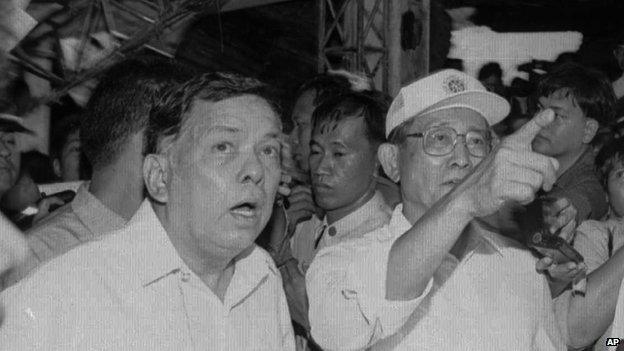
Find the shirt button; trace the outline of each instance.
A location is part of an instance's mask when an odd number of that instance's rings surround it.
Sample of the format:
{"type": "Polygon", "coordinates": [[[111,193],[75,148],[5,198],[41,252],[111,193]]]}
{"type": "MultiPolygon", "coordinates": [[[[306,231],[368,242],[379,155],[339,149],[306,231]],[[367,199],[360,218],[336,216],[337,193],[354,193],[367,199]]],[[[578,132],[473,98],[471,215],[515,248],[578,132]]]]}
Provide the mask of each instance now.
{"type": "Polygon", "coordinates": [[[328,235],[332,236],[332,237],[336,235],[337,232],[335,228],[334,227],[330,227],[328,230],[328,235]]]}
{"type": "Polygon", "coordinates": [[[188,282],[190,279],[190,273],[186,272],[182,272],[181,280],[184,282],[188,282]]]}

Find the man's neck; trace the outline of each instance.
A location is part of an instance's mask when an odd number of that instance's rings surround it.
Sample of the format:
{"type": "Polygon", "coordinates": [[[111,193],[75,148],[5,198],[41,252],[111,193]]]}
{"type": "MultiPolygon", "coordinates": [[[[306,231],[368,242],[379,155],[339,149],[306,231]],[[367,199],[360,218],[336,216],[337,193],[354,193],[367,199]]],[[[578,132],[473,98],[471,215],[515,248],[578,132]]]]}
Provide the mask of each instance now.
{"type": "Polygon", "coordinates": [[[575,152],[571,152],[557,157],[557,161],[559,162],[559,168],[557,171],[557,177],[559,177],[575,164],[589,147],[588,145],[583,145],[583,147],[579,150],[575,152]]]}
{"type": "Polygon", "coordinates": [[[116,163],[94,171],[89,187],[89,191],[108,208],[122,217],[127,220],[131,218],[137,210],[143,200],[143,182],[141,177],[137,174],[135,170],[117,161],[116,163]]]}
{"type": "Polygon", "coordinates": [[[205,252],[200,249],[199,245],[192,245],[194,241],[189,234],[191,229],[175,224],[185,222],[178,220],[185,214],[173,213],[166,206],[152,203],[155,212],[166,232],[172,244],[180,257],[184,262],[221,301],[223,301],[228,287],[234,274],[236,258],[250,254],[254,247],[253,246],[241,253],[237,255],[231,252],[205,252]]]}
{"type": "Polygon", "coordinates": [[[330,225],[356,211],[361,207],[367,203],[375,194],[375,184],[373,181],[369,186],[366,192],[359,198],[353,203],[348,206],[339,209],[328,211],[326,213],[327,223],[330,225]]]}

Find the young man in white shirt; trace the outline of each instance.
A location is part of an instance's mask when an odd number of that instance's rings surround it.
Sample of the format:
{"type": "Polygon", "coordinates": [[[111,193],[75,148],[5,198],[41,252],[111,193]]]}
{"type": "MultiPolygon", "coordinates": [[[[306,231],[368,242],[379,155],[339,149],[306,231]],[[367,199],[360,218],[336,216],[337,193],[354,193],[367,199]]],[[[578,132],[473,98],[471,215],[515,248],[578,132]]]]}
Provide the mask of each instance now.
{"type": "Polygon", "coordinates": [[[342,242],[355,239],[386,224],[392,211],[380,191],[376,190],[380,164],[377,158],[377,148],[385,141],[384,128],[388,104],[384,96],[377,92],[349,92],[329,99],[317,107],[313,115],[309,162],[311,173],[312,193],[317,204],[325,212],[323,217],[312,216],[309,220],[299,223],[290,242],[283,245],[288,249],[280,265],[284,280],[286,292],[293,319],[309,331],[307,320],[307,298],[305,292],[305,274],[316,253],[323,248],[342,242]]]}

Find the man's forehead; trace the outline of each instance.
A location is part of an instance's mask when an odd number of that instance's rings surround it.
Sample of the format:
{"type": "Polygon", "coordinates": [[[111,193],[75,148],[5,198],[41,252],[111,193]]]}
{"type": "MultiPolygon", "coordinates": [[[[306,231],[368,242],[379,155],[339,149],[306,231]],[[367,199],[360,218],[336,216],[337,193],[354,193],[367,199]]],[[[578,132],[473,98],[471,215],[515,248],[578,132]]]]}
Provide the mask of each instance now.
{"type": "Polygon", "coordinates": [[[196,131],[208,131],[251,132],[256,131],[260,132],[268,128],[273,129],[281,130],[281,122],[278,115],[268,103],[263,99],[254,95],[242,95],[215,102],[202,100],[195,101],[190,111],[185,124],[188,129],[192,129],[196,131]]]}
{"type": "Polygon", "coordinates": [[[547,104],[553,107],[564,108],[566,103],[570,102],[574,106],[576,106],[576,100],[572,91],[568,88],[562,88],[553,92],[546,96],[542,96],[537,99],[541,105],[547,104]]]}
{"type": "Polygon", "coordinates": [[[330,119],[325,121],[322,121],[315,126],[312,137],[313,139],[326,138],[333,140],[341,140],[353,137],[366,137],[365,132],[363,116],[359,115],[360,116],[352,116],[338,120],[334,120],[330,119]]]}

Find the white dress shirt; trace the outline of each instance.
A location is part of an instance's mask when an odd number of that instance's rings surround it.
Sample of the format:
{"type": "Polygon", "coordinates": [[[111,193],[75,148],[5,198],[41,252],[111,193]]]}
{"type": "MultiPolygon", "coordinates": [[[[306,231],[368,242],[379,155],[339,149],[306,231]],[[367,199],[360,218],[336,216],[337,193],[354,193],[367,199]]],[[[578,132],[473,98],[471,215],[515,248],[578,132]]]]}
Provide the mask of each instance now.
{"type": "Polygon", "coordinates": [[[146,200],[124,229],[98,238],[46,263],[17,285],[5,291],[1,297],[5,312],[4,320],[0,330],[0,348],[12,350],[289,350],[294,350],[294,339],[279,273],[269,256],[256,246],[247,256],[236,261],[234,274],[222,301],[184,264],[152,209],[146,200]]]}
{"type": "Polygon", "coordinates": [[[392,210],[386,203],[381,193],[377,191],[367,202],[351,213],[330,225],[328,225],[326,217],[322,220],[315,216],[308,220],[298,224],[294,235],[291,240],[291,251],[292,255],[298,262],[300,270],[304,274],[314,258],[317,252],[326,247],[348,240],[356,239],[387,224],[391,216],[392,210]]]}
{"type": "Polygon", "coordinates": [[[309,316],[314,340],[327,350],[358,350],[374,345],[374,350],[565,350],[554,316],[548,283],[535,270],[535,258],[513,241],[474,225],[470,229],[467,248],[460,262],[449,253],[421,296],[411,301],[389,301],[385,299],[385,286],[389,251],[394,241],[413,226],[404,217],[401,204],[394,210],[390,223],[360,239],[339,244],[325,249],[318,253],[306,276],[310,308],[309,316]]]}

